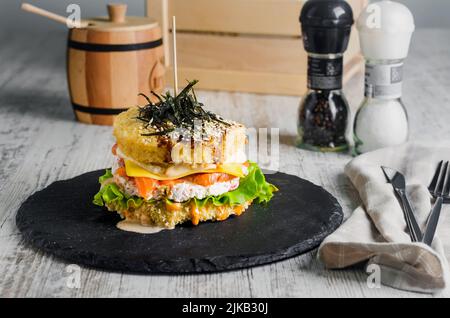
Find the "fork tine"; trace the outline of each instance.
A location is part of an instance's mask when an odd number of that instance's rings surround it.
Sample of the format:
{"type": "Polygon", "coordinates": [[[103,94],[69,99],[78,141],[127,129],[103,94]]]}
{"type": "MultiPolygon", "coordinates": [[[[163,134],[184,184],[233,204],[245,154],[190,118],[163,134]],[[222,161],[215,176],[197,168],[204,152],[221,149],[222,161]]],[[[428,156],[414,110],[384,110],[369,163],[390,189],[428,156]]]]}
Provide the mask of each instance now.
{"type": "Polygon", "coordinates": [[[443,161],[440,161],[437,168],[436,167],[435,173],[432,180],[431,184],[429,186],[429,190],[433,192],[435,191],[436,187],[439,177],[443,163],[443,161]]]}
{"type": "Polygon", "coordinates": [[[445,197],[449,195],[450,193],[450,162],[448,161],[447,160],[446,167],[447,165],[446,174],[444,180],[443,188],[442,193],[443,196],[445,197]]]}
{"type": "Polygon", "coordinates": [[[449,182],[450,184],[450,163],[448,160],[444,166],[440,163],[439,175],[435,186],[434,191],[430,191],[436,200],[428,219],[424,235],[422,241],[423,242],[428,245],[431,246],[438,224],[444,199],[444,195],[448,195],[450,187],[449,182]]]}
{"type": "Polygon", "coordinates": [[[448,165],[443,164],[442,166],[441,164],[441,170],[440,168],[438,180],[434,190],[434,194],[437,196],[442,195],[443,191],[444,184],[444,180],[446,175],[446,170],[447,172],[448,165]]]}

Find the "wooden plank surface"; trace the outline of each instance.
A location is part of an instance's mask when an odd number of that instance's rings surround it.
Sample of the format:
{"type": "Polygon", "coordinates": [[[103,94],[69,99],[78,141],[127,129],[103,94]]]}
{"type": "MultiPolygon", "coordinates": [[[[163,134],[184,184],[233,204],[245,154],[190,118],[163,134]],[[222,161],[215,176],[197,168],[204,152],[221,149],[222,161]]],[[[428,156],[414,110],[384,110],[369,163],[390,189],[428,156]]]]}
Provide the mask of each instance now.
{"type": "MultiPolygon", "coordinates": [[[[196,87],[207,90],[218,90],[284,95],[303,96],[307,89],[307,54],[304,50],[301,39],[245,36],[229,36],[210,34],[181,33],[177,35],[179,85],[183,85],[186,79],[196,78],[201,81],[196,87]]],[[[348,82],[357,72],[362,72],[363,64],[361,56],[358,35],[354,27],[348,48],[344,56],[344,83],[348,82]]],[[[167,73],[169,82],[173,81],[173,72],[170,67],[167,73]]]]}
{"type": "MultiPolygon", "coordinates": [[[[197,85],[197,89],[210,90],[221,90],[231,92],[240,92],[269,94],[299,96],[303,96],[307,91],[307,78],[306,74],[259,72],[244,71],[240,70],[216,69],[215,70],[204,68],[180,67],[178,70],[178,80],[180,86],[185,85],[187,79],[196,79],[200,81],[197,85]]],[[[347,83],[355,74],[363,72],[363,65],[361,56],[356,56],[344,66],[344,73],[343,82],[347,83]]],[[[173,72],[171,66],[167,73],[167,82],[173,82],[173,72]]]]}
{"type": "MultiPolygon", "coordinates": [[[[305,0],[188,0],[169,0],[169,16],[177,15],[177,31],[211,32],[245,34],[262,35],[269,35],[293,37],[299,37],[301,34],[299,16],[305,0]]],[[[161,22],[161,6],[162,0],[147,0],[147,15],[161,22]]],[[[348,0],[355,12],[360,12],[367,0],[348,0]]]]}
{"type": "MultiPolygon", "coordinates": [[[[239,36],[228,36],[213,34],[181,33],[177,35],[177,51],[178,63],[180,67],[187,67],[196,69],[215,70],[221,70],[270,73],[277,74],[297,74],[306,75],[307,71],[307,54],[303,47],[302,39],[269,37],[239,36]]],[[[360,54],[360,49],[358,35],[355,27],[351,35],[351,40],[345,55],[346,59],[349,60],[360,54]]]]}
{"type": "MultiPolygon", "coordinates": [[[[70,178],[85,172],[106,167],[111,163],[110,148],[113,142],[110,127],[90,126],[74,122],[67,91],[65,68],[65,32],[36,35],[13,34],[3,32],[0,36],[1,43],[9,43],[0,48],[0,297],[35,296],[46,297],[129,297],[364,297],[423,297],[424,295],[403,292],[388,288],[368,289],[366,282],[366,276],[362,270],[326,271],[316,257],[315,252],[266,266],[219,274],[170,276],[151,275],[146,276],[111,273],[85,268],[81,268],[81,286],[78,290],[67,287],[67,264],[26,246],[15,227],[15,214],[21,203],[31,194],[57,180],[70,178]],[[42,48],[53,48],[44,52],[42,48]]],[[[296,116],[299,98],[295,97],[255,95],[250,94],[200,91],[199,96],[209,108],[227,117],[244,122],[249,127],[279,127],[283,143],[281,147],[281,171],[305,178],[324,187],[338,198],[347,216],[360,203],[357,194],[343,173],[343,167],[352,157],[344,155],[311,153],[293,148],[292,141],[296,132],[296,116]]],[[[419,30],[415,34],[410,56],[405,69],[404,101],[409,111],[413,139],[432,144],[445,139],[450,133],[448,104],[450,100],[450,59],[448,55],[450,43],[441,40],[448,37],[450,32],[442,30],[419,30]]],[[[353,110],[357,107],[361,99],[363,84],[360,77],[355,79],[345,88],[353,110]]],[[[443,213],[440,235],[446,246],[446,255],[450,258],[450,210],[443,213]]]]}
{"type": "MultiPolygon", "coordinates": [[[[299,14],[303,1],[301,0],[192,0],[169,0],[169,16],[177,15],[177,29],[181,31],[214,32],[275,35],[294,36],[299,36],[300,33],[298,19],[299,14]],[[273,15],[273,11],[278,11],[278,15],[273,15]]],[[[161,0],[148,0],[147,12],[149,16],[160,22],[161,0]]]]}

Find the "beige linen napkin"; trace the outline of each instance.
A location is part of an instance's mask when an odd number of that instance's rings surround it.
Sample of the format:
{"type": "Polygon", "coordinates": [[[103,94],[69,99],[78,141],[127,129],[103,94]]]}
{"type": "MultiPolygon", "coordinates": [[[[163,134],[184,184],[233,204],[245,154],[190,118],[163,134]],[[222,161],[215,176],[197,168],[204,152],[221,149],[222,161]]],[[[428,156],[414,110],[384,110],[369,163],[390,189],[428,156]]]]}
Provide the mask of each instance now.
{"type": "Polygon", "coordinates": [[[385,166],[398,170],[404,174],[408,185],[407,192],[419,223],[423,228],[431,208],[430,197],[426,187],[430,182],[440,160],[450,160],[450,148],[433,148],[412,144],[406,144],[400,147],[383,149],[360,156],[349,163],[345,169],[346,174],[360,194],[363,205],[355,210],[348,220],[333,234],[324,241],[319,250],[319,257],[329,269],[340,269],[364,262],[378,265],[381,273],[381,283],[398,289],[428,293],[435,293],[447,288],[448,266],[441,242],[436,236],[432,248],[422,243],[412,243],[406,229],[406,225],[401,207],[395,195],[391,185],[387,183],[380,167],[385,166]]]}

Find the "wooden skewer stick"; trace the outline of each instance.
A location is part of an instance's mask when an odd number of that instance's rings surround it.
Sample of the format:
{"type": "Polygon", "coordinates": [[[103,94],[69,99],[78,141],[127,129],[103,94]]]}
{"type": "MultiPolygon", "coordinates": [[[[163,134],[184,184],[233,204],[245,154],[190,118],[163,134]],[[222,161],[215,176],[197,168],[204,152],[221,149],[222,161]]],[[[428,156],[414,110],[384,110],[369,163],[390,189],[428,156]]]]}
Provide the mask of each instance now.
{"type": "Polygon", "coordinates": [[[80,23],[74,23],[69,19],[64,16],[60,15],[54,13],[37,7],[33,5],[26,3],[21,4],[21,9],[28,12],[42,16],[63,24],[70,28],[84,28],[90,25],[87,21],[80,21],[80,23]]]}
{"type": "Polygon", "coordinates": [[[163,0],[162,3],[162,26],[163,34],[164,56],[165,56],[164,63],[166,68],[170,66],[170,56],[169,35],[169,19],[168,4],[168,0],[163,0]]]}
{"type": "Polygon", "coordinates": [[[177,96],[178,94],[178,76],[177,59],[177,55],[176,36],[176,18],[177,17],[173,16],[172,21],[173,45],[173,62],[174,82],[174,96],[177,96]]]}

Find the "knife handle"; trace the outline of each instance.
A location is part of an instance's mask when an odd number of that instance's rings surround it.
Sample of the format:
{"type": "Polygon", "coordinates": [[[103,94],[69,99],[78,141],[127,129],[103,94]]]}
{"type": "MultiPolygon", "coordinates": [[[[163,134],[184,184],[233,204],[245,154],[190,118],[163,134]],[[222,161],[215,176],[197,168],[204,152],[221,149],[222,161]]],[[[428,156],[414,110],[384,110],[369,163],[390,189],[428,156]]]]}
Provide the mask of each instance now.
{"type": "Polygon", "coordinates": [[[431,246],[432,243],[434,238],[439,220],[442,208],[443,203],[443,199],[442,197],[438,197],[430,215],[425,232],[423,239],[423,243],[427,244],[427,245],[431,246]]]}

